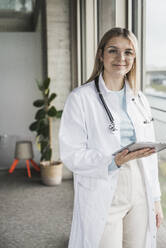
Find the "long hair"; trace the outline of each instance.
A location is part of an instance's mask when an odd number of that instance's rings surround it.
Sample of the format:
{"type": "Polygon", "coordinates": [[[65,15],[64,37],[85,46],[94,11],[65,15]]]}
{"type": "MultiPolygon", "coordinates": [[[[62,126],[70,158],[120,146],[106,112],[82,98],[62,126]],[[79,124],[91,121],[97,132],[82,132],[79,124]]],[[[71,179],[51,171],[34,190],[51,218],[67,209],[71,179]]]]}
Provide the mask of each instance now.
{"type": "Polygon", "coordinates": [[[99,43],[97,50],[96,56],[95,57],[95,61],[93,71],[90,77],[86,82],[87,83],[94,80],[96,77],[100,75],[104,68],[103,63],[100,59],[101,53],[103,54],[104,53],[104,49],[107,44],[112,38],[120,36],[125,38],[129,40],[132,44],[134,49],[135,55],[135,56],[132,68],[131,69],[126,75],[126,77],[128,81],[130,86],[135,94],[137,94],[139,89],[140,89],[139,68],[139,63],[138,48],[138,44],[136,36],[130,31],[124,28],[115,27],[106,32],[99,43]]]}

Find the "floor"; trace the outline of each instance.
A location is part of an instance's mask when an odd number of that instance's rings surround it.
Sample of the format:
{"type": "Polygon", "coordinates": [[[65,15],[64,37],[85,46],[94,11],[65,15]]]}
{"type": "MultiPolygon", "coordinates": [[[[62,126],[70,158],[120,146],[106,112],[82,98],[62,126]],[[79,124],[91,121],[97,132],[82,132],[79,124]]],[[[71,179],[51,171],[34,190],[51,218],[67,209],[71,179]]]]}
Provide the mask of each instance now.
{"type": "MultiPolygon", "coordinates": [[[[72,180],[63,180],[61,185],[55,187],[43,186],[40,180],[40,176],[36,171],[32,170],[32,179],[27,178],[26,169],[17,169],[10,175],[7,170],[0,170],[0,248],[67,248],[68,241],[72,217],[73,201],[73,184],[72,180]]],[[[158,244],[157,248],[166,248],[166,220],[158,231],[158,244]]]]}

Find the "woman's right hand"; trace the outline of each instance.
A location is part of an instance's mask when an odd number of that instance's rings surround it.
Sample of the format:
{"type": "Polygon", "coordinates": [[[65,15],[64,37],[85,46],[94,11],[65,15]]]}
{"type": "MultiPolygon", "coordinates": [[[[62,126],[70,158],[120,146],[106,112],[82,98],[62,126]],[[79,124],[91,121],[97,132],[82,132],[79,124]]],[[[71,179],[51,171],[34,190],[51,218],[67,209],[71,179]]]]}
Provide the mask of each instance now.
{"type": "Polygon", "coordinates": [[[114,159],[115,162],[117,166],[124,166],[122,165],[129,161],[134,159],[138,159],[138,158],[150,156],[151,154],[155,153],[155,149],[153,148],[144,148],[133,152],[129,152],[128,154],[128,149],[125,149],[121,152],[117,153],[114,159]]]}

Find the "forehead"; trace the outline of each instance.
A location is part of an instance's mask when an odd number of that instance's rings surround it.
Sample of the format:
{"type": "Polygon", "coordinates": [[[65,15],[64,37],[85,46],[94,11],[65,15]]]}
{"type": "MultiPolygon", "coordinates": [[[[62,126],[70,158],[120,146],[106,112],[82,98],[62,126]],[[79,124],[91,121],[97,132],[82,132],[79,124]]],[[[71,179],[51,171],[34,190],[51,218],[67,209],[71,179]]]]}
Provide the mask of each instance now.
{"type": "Polygon", "coordinates": [[[106,47],[113,46],[117,46],[115,47],[122,49],[120,48],[125,49],[134,49],[134,48],[131,41],[128,39],[121,36],[117,36],[119,37],[114,37],[109,40],[106,45],[106,47]]]}

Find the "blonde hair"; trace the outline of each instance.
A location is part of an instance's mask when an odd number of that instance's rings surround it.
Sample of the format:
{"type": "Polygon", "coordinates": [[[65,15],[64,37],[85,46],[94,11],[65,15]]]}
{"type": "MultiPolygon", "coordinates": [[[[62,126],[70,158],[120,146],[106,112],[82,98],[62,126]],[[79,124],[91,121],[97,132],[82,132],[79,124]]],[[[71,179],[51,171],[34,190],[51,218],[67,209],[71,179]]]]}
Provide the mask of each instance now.
{"type": "Polygon", "coordinates": [[[97,50],[93,71],[90,77],[87,81],[86,83],[87,83],[94,80],[97,76],[98,77],[103,70],[104,68],[103,63],[100,58],[102,51],[102,55],[104,53],[104,49],[107,44],[113,37],[117,37],[120,36],[125,38],[129,40],[132,44],[134,49],[135,55],[135,56],[132,68],[131,69],[126,75],[128,81],[130,86],[135,94],[137,94],[139,89],[140,89],[139,68],[139,63],[138,48],[138,44],[136,36],[130,31],[124,28],[115,27],[106,32],[99,43],[97,50]]]}

